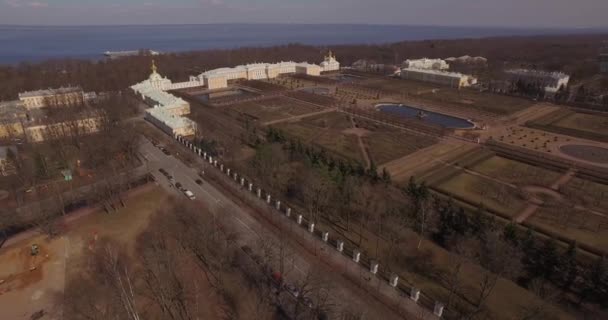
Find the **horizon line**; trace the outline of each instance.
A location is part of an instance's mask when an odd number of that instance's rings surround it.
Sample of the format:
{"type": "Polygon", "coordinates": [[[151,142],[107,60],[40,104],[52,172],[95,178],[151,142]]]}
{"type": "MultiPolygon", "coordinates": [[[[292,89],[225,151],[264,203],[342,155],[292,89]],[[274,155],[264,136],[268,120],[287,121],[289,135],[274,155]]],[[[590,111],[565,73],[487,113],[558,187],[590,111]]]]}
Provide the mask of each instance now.
{"type": "Polygon", "coordinates": [[[200,26],[223,25],[289,25],[312,26],[381,26],[404,27],[428,27],[461,28],[492,29],[525,30],[553,30],[557,31],[562,30],[566,31],[579,30],[603,30],[608,31],[608,26],[573,26],[569,27],[553,26],[502,26],[498,25],[494,26],[472,25],[443,25],[421,24],[405,24],[383,23],[298,23],[266,22],[262,23],[252,22],[226,22],[224,23],[171,23],[149,24],[140,24],[136,23],[130,24],[0,24],[0,27],[142,27],[165,26],[200,26]]]}

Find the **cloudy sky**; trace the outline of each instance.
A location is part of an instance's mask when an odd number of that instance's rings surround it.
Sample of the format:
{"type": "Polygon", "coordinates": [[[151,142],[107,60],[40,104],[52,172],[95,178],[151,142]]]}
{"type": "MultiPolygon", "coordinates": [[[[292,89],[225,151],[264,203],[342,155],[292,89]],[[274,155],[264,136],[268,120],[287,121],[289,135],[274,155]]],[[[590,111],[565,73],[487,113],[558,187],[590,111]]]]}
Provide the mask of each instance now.
{"type": "Polygon", "coordinates": [[[180,24],[217,23],[338,23],[392,24],[531,27],[608,27],[608,0],[0,0],[0,24],[43,25],[180,24]]]}

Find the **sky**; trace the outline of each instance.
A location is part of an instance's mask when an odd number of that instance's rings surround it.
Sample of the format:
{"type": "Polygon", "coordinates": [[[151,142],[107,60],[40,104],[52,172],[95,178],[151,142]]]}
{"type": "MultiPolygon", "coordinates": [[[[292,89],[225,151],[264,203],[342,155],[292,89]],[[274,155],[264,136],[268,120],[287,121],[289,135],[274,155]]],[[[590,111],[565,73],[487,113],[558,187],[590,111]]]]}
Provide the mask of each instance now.
{"type": "Polygon", "coordinates": [[[112,25],[135,24],[198,24],[221,23],[293,23],[316,24],[338,23],[343,24],[382,24],[503,27],[548,27],[553,28],[608,27],[608,0],[121,0],[0,0],[0,25],[112,25]]]}

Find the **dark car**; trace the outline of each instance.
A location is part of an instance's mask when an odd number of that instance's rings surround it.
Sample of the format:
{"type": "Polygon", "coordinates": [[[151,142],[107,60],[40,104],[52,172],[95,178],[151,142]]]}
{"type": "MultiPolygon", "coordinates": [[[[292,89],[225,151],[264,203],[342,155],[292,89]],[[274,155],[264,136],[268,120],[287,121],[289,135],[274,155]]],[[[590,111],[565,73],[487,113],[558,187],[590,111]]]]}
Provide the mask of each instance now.
{"type": "Polygon", "coordinates": [[[171,154],[167,149],[163,148],[162,151],[165,155],[171,155],[171,154]]]}
{"type": "Polygon", "coordinates": [[[200,179],[196,179],[195,181],[198,185],[202,185],[203,183],[204,182],[200,179]]]}
{"type": "Polygon", "coordinates": [[[182,184],[178,182],[174,184],[176,185],[175,186],[179,189],[183,188],[182,187],[182,184]]]}
{"type": "Polygon", "coordinates": [[[167,174],[167,171],[165,169],[161,168],[159,168],[158,171],[165,175],[167,174]]]}

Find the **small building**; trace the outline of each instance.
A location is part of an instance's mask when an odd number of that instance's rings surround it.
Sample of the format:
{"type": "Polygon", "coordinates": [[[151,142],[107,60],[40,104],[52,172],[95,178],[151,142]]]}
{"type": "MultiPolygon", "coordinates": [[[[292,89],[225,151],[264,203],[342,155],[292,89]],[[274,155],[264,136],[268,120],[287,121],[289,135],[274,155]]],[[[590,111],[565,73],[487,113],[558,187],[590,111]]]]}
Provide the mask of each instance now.
{"type": "Polygon", "coordinates": [[[477,83],[477,79],[472,76],[454,72],[448,72],[436,70],[407,68],[403,68],[400,73],[402,79],[420,81],[438,84],[457,88],[468,87],[477,83]]]}
{"type": "Polygon", "coordinates": [[[445,61],[441,59],[431,59],[423,58],[421,59],[405,60],[402,65],[403,68],[415,69],[434,70],[449,70],[449,64],[445,61]]]}
{"type": "Polygon", "coordinates": [[[76,105],[85,103],[85,95],[83,91],[80,87],[63,87],[61,88],[22,92],[17,95],[27,110],[47,107],[76,105]]]}

